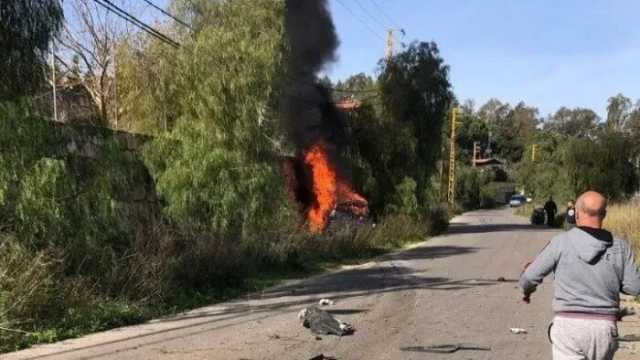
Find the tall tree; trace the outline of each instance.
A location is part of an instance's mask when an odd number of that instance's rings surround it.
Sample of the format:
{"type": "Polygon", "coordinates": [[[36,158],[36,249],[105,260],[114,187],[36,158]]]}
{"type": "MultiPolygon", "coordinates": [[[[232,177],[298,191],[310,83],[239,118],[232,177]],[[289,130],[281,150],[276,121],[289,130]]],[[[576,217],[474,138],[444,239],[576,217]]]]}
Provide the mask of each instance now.
{"type": "Polygon", "coordinates": [[[621,94],[612,97],[608,99],[607,114],[607,124],[608,128],[617,131],[624,131],[627,122],[629,118],[632,107],[631,99],[621,94]]]}
{"type": "Polygon", "coordinates": [[[267,239],[287,218],[287,202],[282,178],[273,164],[276,147],[273,140],[279,137],[277,103],[280,98],[286,70],[285,49],[284,0],[234,0],[211,4],[203,18],[215,18],[215,22],[203,24],[191,39],[187,39],[177,53],[176,85],[179,89],[176,101],[178,118],[174,127],[154,138],[145,151],[146,160],[156,181],[158,193],[165,199],[165,211],[175,222],[233,241],[248,240],[252,237],[261,238],[254,245],[266,244],[267,239]]]}
{"type": "Polygon", "coordinates": [[[44,71],[42,67],[46,60],[46,53],[52,38],[59,29],[63,19],[63,12],[58,0],[2,0],[0,4],[0,70],[0,99],[12,99],[33,92],[42,84],[44,71]]]}
{"type": "Polygon", "coordinates": [[[582,108],[570,109],[563,106],[544,123],[544,128],[547,130],[554,131],[560,134],[573,137],[586,137],[591,135],[597,129],[600,118],[593,110],[582,108]]]}
{"type": "Polygon", "coordinates": [[[506,117],[509,113],[511,109],[510,105],[507,103],[503,103],[497,99],[493,98],[488,101],[488,102],[481,106],[478,111],[478,115],[487,121],[489,124],[493,124],[506,117]]]}
{"type": "Polygon", "coordinates": [[[79,84],[68,83],[69,86],[81,85],[89,95],[98,112],[99,120],[93,125],[109,126],[115,112],[112,104],[115,94],[115,64],[114,55],[118,41],[122,38],[126,28],[114,15],[91,0],[78,0],[73,2],[71,8],[76,21],[70,24],[66,24],[59,38],[60,43],[64,49],[56,59],[63,72],[63,76],[69,76],[79,82],[79,84]],[[78,62],[70,61],[77,58],[78,62]]]}
{"type": "Polygon", "coordinates": [[[495,123],[491,124],[492,133],[494,136],[495,147],[498,154],[509,161],[514,163],[521,160],[524,150],[524,146],[530,137],[534,135],[539,122],[537,108],[527,106],[525,103],[521,102],[508,112],[507,116],[500,116],[496,118],[495,123]]]}
{"type": "Polygon", "coordinates": [[[407,125],[417,140],[416,150],[417,163],[412,175],[417,182],[416,195],[421,206],[426,199],[426,193],[431,183],[431,176],[435,169],[436,163],[440,156],[442,129],[449,109],[454,97],[451,91],[451,85],[448,78],[449,68],[444,62],[435,43],[431,42],[414,42],[405,50],[399,53],[389,60],[381,62],[381,73],[379,81],[381,88],[381,99],[387,115],[392,121],[400,126],[407,125]]]}
{"type": "Polygon", "coordinates": [[[176,78],[178,71],[178,62],[175,49],[147,36],[137,33],[130,35],[118,45],[116,52],[117,60],[116,76],[118,80],[119,128],[125,130],[143,133],[155,133],[172,129],[179,115],[180,88],[176,83],[176,78]]]}

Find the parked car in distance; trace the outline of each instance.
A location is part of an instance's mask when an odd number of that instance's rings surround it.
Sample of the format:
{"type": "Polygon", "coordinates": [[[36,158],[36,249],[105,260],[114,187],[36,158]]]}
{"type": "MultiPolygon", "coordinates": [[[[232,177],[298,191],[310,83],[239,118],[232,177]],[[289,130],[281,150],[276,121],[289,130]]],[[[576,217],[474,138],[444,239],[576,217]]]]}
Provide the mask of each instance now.
{"type": "Polygon", "coordinates": [[[528,199],[525,196],[517,194],[512,196],[509,202],[510,207],[518,207],[524,204],[526,204],[528,199]]]}

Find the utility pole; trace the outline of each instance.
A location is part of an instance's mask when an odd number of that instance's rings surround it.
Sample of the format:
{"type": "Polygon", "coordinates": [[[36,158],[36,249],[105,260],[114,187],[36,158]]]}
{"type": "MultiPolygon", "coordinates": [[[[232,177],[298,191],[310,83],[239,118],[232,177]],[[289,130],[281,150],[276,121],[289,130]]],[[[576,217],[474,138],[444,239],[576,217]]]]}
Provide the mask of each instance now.
{"type": "Polygon", "coordinates": [[[392,59],[394,52],[395,45],[394,32],[398,31],[402,34],[403,38],[406,34],[404,29],[388,29],[387,32],[386,44],[385,49],[385,58],[388,62],[392,59]]]}
{"type": "Polygon", "coordinates": [[[472,166],[475,167],[476,167],[476,162],[478,158],[480,152],[479,149],[479,142],[475,141],[473,144],[473,153],[472,166]]]}
{"type": "Polygon", "coordinates": [[[52,40],[51,45],[51,61],[52,77],[52,81],[53,103],[53,109],[54,121],[58,123],[57,108],[57,101],[56,80],[55,57],[55,42],[56,41],[52,40]]]}
{"type": "Polygon", "coordinates": [[[385,57],[388,63],[389,62],[390,62],[393,56],[394,46],[394,39],[393,34],[394,30],[390,28],[387,32],[386,46],[385,49],[385,57]]]}
{"type": "Polygon", "coordinates": [[[536,161],[537,150],[538,146],[537,144],[533,144],[532,146],[531,161],[534,162],[536,161]]]}
{"type": "Polygon", "coordinates": [[[450,143],[449,166],[448,189],[447,198],[450,206],[454,206],[455,202],[455,165],[456,155],[455,151],[456,143],[457,113],[458,109],[453,107],[451,117],[451,126],[450,143]]]}

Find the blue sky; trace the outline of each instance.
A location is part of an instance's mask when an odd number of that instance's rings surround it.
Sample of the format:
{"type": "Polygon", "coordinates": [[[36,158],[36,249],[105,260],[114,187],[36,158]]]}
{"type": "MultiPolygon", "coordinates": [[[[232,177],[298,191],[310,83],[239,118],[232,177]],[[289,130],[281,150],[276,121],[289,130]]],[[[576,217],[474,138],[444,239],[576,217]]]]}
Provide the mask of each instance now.
{"type": "Polygon", "coordinates": [[[640,12],[640,1],[634,0],[526,0],[455,0],[329,0],[341,45],[338,51],[339,60],[325,70],[334,81],[358,72],[375,73],[377,61],[384,55],[384,25],[393,26],[374,3],[378,3],[395,24],[405,29],[407,42],[415,39],[436,42],[444,59],[450,66],[450,78],[458,99],[473,99],[478,107],[492,96],[512,103],[523,101],[540,109],[540,115],[546,116],[562,106],[591,108],[602,116],[606,113],[606,102],[609,97],[621,92],[635,100],[640,98],[640,30],[637,17],[640,12]]]}

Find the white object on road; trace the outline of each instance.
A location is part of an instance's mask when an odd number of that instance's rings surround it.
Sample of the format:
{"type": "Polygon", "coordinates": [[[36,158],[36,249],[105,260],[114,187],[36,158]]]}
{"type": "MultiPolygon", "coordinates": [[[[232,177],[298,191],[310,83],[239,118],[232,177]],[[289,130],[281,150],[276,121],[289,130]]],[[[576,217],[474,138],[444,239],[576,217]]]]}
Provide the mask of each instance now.
{"type": "Polygon", "coordinates": [[[321,299],[318,304],[321,306],[332,306],[334,305],[334,301],[324,298],[326,299],[321,299]]]}
{"type": "Polygon", "coordinates": [[[522,328],[510,328],[510,331],[514,334],[527,334],[527,330],[522,328]]]}

